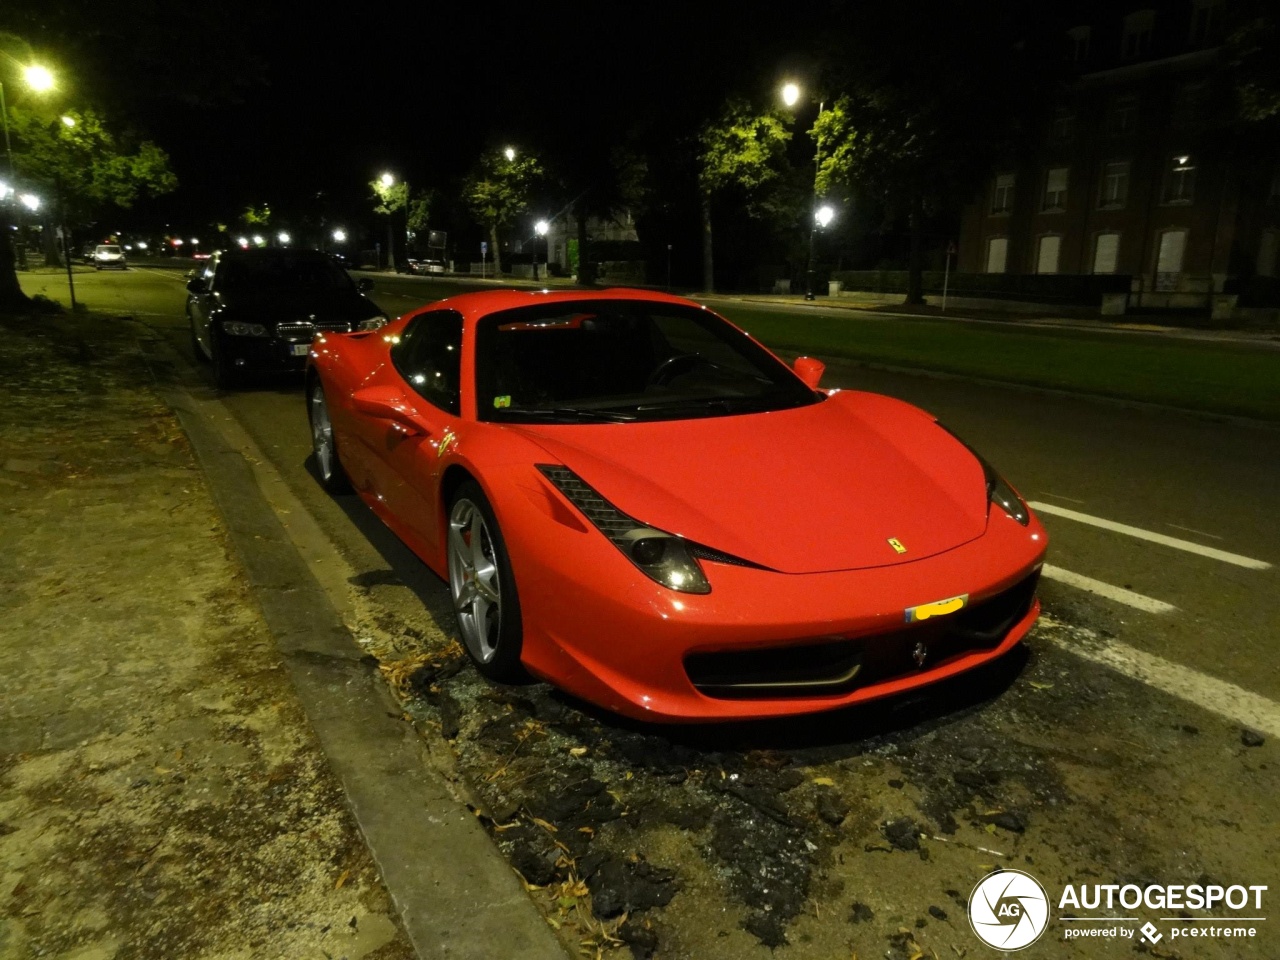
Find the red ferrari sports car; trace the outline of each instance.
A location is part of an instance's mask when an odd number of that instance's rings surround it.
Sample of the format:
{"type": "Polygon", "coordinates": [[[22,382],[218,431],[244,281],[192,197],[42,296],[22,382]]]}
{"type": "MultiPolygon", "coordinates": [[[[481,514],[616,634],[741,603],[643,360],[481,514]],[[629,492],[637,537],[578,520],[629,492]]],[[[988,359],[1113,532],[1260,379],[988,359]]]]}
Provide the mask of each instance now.
{"type": "Polygon", "coordinates": [[[377,331],[317,336],[309,356],[306,391],[316,465],[329,491],[354,490],[428,566],[448,580],[464,645],[482,675],[508,683],[531,674],[609,710],[652,721],[700,721],[767,717],[827,710],[920,687],[996,659],[1020,641],[1040,611],[1034,592],[1047,545],[1046,533],[1016,492],[978,455],[922,410],[882,395],[817,388],[823,364],[803,357],[790,368],[744,332],[706,308],[682,298],[641,291],[561,292],[502,290],[457,296],[415,311],[377,331]]]}

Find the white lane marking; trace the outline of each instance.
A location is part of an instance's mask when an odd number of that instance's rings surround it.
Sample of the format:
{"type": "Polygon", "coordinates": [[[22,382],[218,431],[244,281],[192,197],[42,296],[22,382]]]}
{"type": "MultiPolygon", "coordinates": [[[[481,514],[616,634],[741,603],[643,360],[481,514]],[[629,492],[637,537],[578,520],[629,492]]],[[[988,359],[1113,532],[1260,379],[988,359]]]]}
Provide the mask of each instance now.
{"type": "Polygon", "coordinates": [[[1054,515],[1188,552],[1250,569],[1263,570],[1272,568],[1270,563],[1124,524],[1112,521],[1049,504],[1034,501],[1027,504],[1038,512],[1054,515]]]}
{"type": "Polygon", "coordinates": [[[1174,612],[1178,608],[1168,603],[1070,571],[1046,563],[1042,569],[1043,576],[1064,583],[1068,585],[1147,612],[1159,614],[1174,612]]]}
{"type": "Polygon", "coordinates": [[[1181,525],[1170,523],[1166,523],[1170,527],[1192,533],[1196,535],[1221,541],[1225,539],[1224,537],[1205,532],[1194,528],[1189,528],[1181,525]]]}
{"type": "Polygon", "coordinates": [[[1074,498],[1056,494],[1045,491],[1041,495],[1052,497],[1056,499],[1069,501],[1070,502],[1080,504],[1084,504],[1086,501],[1074,498]]]}
{"type": "Polygon", "coordinates": [[[1082,631],[1042,615],[1039,622],[1050,628],[1060,628],[1049,633],[1053,643],[1083,658],[1108,667],[1170,695],[1180,698],[1256,731],[1280,737],[1280,704],[1243,688],[1122,643],[1097,637],[1090,631],[1082,631]]]}

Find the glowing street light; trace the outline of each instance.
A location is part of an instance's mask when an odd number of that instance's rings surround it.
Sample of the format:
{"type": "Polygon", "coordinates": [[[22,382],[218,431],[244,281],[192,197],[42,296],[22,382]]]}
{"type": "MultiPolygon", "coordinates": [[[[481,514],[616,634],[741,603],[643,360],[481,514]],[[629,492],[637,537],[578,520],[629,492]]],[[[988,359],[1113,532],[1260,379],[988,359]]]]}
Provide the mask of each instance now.
{"type": "Polygon", "coordinates": [[[24,68],[23,73],[24,80],[31,89],[37,92],[46,92],[54,87],[54,78],[52,72],[40,65],[29,65],[24,68]]]}
{"type": "Polygon", "coordinates": [[[509,146],[504,149],[503,153],[507,161],[510,162],[514,161],[516,155],[516,151],[513,147],[509,146]]]}
{"type": "Polygon", "coordinates": [[[800,96],[800,88],[795,82],[788,82],[782,87],[781,94],[784,102],[786,106],[791,107],[797,103],[800,96]]]}
{"type": "Polygon", "coordinates": [[[37,211],[41,204],[40,198],[34,194],[26,193],[19,196],[19,201],[32,212],[37,211]]]}
{"type": "Polygon", "coordinates": [[[335,243],[345,243],[347,239],[347,235],[344,229],[338,228],[333,231],[332,236],[335,243]]]}
{"type": "Polygon", "coordinates": [[[261,235],[255,234],[252,238],[253,244],[260,247],[265,246],[266,241],[261,235]]]}
{"type": "Polygon", "coordinates": [[[824,205],[815,212],[815,220],[818,226],[822,228],[826,228],[834,217],[835,213],[834,209],[828,205],[824,205]]]}
{"type": "Polygon", "coordinates": [[[249,247],[250,243],[249,239],[243,236],[241,236],[236,238],[236,242],[242,249],[246,249],[249,247]]]}
{"type": "Polygon", "coordinates": [[[66,128],[74,128],[77,122],[72,116],[63,115],[60,120],[66,128]]]}
{"type": "Polygon", "coordinates": [[[290,243],[291,239],[290,234],[285,231],[280,231],[277,235],[278,242],[282,245],[286,245],[290,243]]]}
{"type": "Polygon", "coordinates": [[[389,188],[395,184],[395,178],[390,172],[384,172],[380,177],[380,182],[384,188],[389,188]]]}

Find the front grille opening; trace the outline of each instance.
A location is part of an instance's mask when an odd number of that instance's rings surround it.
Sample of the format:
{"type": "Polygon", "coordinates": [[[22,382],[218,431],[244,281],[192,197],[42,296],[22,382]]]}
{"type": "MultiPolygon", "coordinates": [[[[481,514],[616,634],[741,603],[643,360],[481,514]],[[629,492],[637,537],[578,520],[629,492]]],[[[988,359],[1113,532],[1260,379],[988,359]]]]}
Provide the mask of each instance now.
{"type": "Polygon", "coordinates": [[[779,698],[845,694],[857,688],[935,669],[963,656],[998,646],[1031,608],[1039,575],[1037,571],[1003,592],[948,617],[934,618],[896,631],[853,639],[835,638],[821,642],[749,650],[705,652],[687,655],[684,666],[692,683],[700,692],[714,698],[779,698]]]}
{"type": "Polygon", "coordinates": [[[854,688],[862,665],[861,642],[836,639],[829,642],[752,650],[693,653],[685,658],[685,668],[695,687],[711,697],[770,697],[807,696],[841,693],[854,688]]]}

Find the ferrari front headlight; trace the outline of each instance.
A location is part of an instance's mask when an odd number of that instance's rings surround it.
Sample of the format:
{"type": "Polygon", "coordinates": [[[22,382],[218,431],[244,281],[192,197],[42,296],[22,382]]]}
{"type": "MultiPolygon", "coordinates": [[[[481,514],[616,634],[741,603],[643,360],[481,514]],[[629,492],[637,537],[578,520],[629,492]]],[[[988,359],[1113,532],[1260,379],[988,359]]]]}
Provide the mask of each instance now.
{"type": "Polygon", "coordinates": [[[997,505],[1008,515],[1024,526],[1028,526],[1030,514],[1027,506],[1012,488],[986,461],[982,460],[986,481],[989,502],[997,505]]]}
{"type": "Polygon", "coordinates": [[[384,326],[388,322],[386,317],[382,315],[377,315],[359,322],[357,329],[360,331],[370,331],[379,329],[384,326]]]}
{"type": "Polygon", "coordinates": [[[572,471],[563,466],[539,465],[538,470],[645,575],[674,591],[697,594],[708,594],[712,589],[688,542],[682,538],[642,523],[619,511],[572,471]]]}

